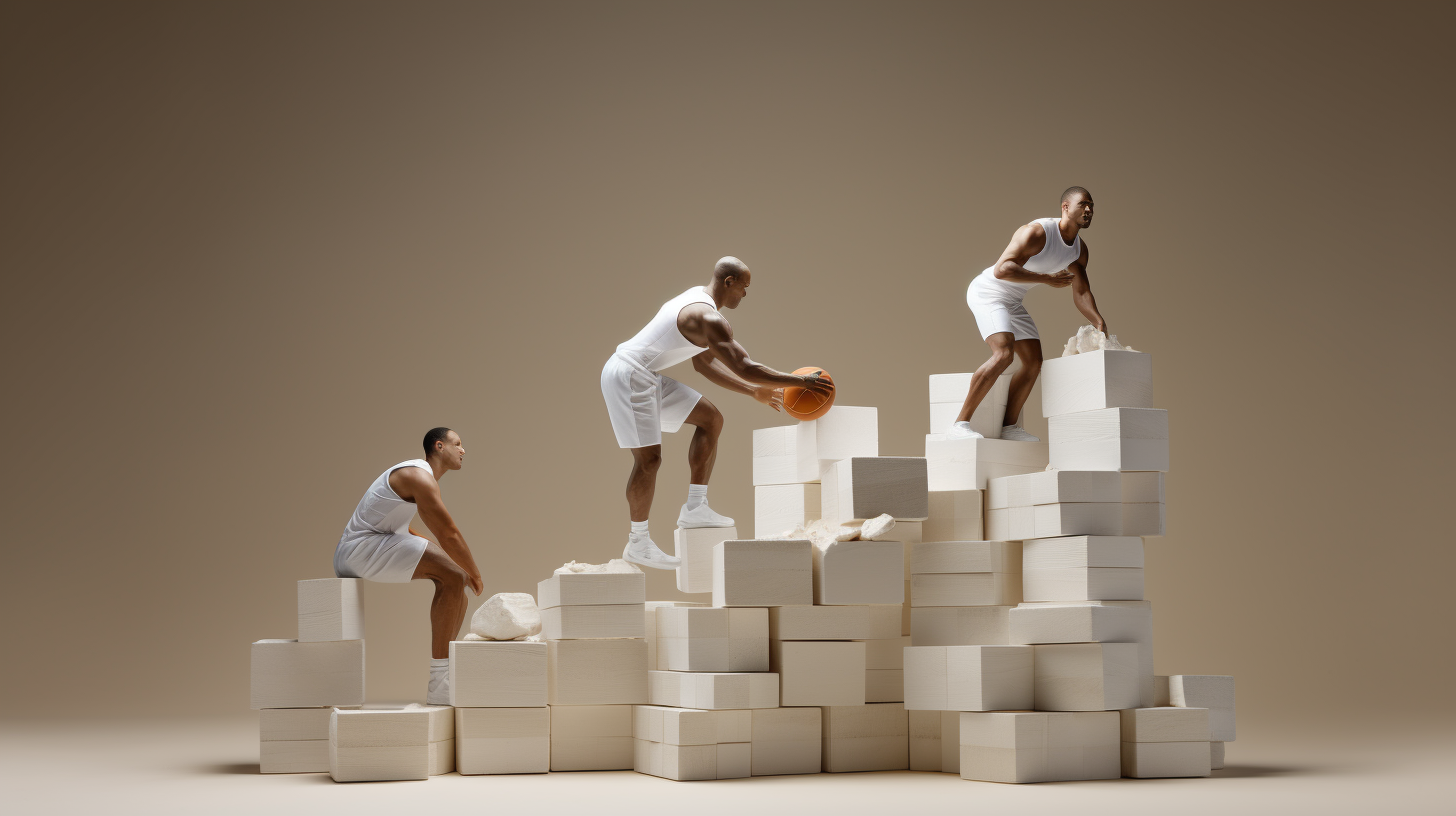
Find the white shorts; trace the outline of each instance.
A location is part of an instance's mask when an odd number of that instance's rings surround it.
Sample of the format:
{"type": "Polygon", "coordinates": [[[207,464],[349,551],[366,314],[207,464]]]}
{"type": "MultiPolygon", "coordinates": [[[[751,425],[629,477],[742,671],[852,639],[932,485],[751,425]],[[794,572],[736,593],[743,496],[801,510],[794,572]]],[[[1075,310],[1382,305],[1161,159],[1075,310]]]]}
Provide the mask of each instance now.
{"type": "Polygon", "coordinates": [[[339,540],[334,559],[334,568],[337,576],[343,578],[361,578],[374,581],[402,583],[411,581],[415,570],[429,542],[422,537],[406,534],[372,534],[339,540]]]}
{"type": "Polygon", "coordinates": [[[619,448],[637,448],[661,444],[663,434],[677,432],[702,396],[695,390],[677,381],[654,372],[615,353],[605,364],[601,376],[602,391],[619,448]]]}
{"type": "Polygon", "coordinates": [[[967,291],[967,303],[973,314],[983,340],[995,333],[1011,332],[1014,340],[1039,339],[1039,333],[1032,318],[1021,300],[991,291],[982,283],[978,275],[971,283],[967,291]]]}

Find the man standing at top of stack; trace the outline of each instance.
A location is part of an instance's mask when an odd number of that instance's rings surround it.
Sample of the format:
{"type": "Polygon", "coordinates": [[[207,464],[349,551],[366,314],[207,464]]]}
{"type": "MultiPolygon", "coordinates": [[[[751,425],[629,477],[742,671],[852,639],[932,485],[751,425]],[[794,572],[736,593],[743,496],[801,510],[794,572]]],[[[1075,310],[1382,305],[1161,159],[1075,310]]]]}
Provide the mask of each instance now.
{"type": "Polygon", "coordinates": [[[448,669],[449,645],[459,632],[467,610],[464,589],[468,586],[478,597],[484,586],[469,547],[444,504],[438,482],[447,471],[462,469],[465,452],[460,438],[452,429],[440,427],[431,429],[422,440],[426,459],[413,459],[396,464],[376,478],[358,504],[335,550],[334,565],[337,577],[401,583],[417,579],[433,581],[435,590],[430,613],[432,634],[430,672],[427,701],[430,705],[449,705],[448,669]],[[439,544],[418,536],[408,525],[416,510],[439,544]]]}
{"type": "Polygon", "coordinates": [[[997,262],[974,278],[967,291],[967,301],[983,338],[991,348],[992,356],[973,373],[965,403],[948,434],[952,438],[978,438],[982,435],[971,429],[969,419],[999,377],[1010,365],[1014,356],[1021,360],[1021,367],[1011,380],[1000,438],[1019,441],[1041,441],[1023,429],[1021,412],[1040,371],[1042,355],[1038,331],[1022,300],[1033,286],[1044,283],[1055,288],[1073,287],[1073,304],[1099,331],[1106,332],[1106,323],[1098,311],[1087,276],[1088,250],[1078,233],[1092,224],[1093,199],[1085,188],[1074,186],[1062,193],[1060,218],[1041,218],[1019,228],[997,262]]]}
{"type": "Polygon", "coordinates": [[[799,386],[827,395],[834,387],[816,373],[802,376],[780,372],[752,361],[719,310],[736,308],[746,295],[751,275],[747,265],[731,256],[718,260],[708,286],[696,286],[667,302],[637,335],[619,346],[603,367],[600,384],[619,447],[631,449],[634,461],[626,491],[632,528],[622,557],[631,563],[659,569],[677,569],[681,559],[662,552],[649,537],[648,522],[660,460],[662,432],[675,432],[685,423],[697,427],[687,455],[691,469],[688,499],[678,515],[679,528],[733,527],[734,521],[711,510],[705,495],[724,418],[714,405],[691,388],[657,373],[690,358],[697,372],[721,387],[750,396],[777,411],[783,409],[782,387],[799,386]]]}

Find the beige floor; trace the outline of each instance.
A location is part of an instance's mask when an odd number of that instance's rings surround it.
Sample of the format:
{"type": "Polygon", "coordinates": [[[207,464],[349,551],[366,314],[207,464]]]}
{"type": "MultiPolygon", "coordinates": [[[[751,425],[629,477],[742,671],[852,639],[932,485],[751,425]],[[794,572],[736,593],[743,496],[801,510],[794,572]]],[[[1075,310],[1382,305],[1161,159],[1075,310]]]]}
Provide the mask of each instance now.
{"type": "Polygon", "coordinates": [[[11,814],[261,814],[271,816],[296,813],[417,814],[477,812],[543,814],[754,814],[874,814],[882,816],[977,812],[992,814],[1131,814],[1248,816],[1252,814],[1456,814],[1456,739],[1307,740],[1244,739],[1229,747],[1229,767],[1209,779],[1109,781],[1018,786],[968,782],[951,775],[904,772],[761,778],[715,782],[678,783],[626,772],[484,777],[439,776],[425,782],[336,785],[325,775],[258,775],[255,717],[226,720],[86,723],[5,723],[0,726],[0,774],[5,779],[0,808],[11,814]]]}

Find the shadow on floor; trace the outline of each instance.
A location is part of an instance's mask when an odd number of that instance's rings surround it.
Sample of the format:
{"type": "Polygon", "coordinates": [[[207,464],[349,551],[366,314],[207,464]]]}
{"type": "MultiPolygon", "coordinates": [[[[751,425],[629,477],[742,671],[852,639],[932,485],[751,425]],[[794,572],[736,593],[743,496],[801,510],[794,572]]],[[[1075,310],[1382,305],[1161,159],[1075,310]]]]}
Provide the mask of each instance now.
{"type": "Polygon", "coordinates": [[[1257,765],[1227,765],[1223,768],[1212,772],[1213,778],[1251,778],[1281,776],[1316,775],[1320,773],[1319,769],[1311,767],[1288,767],[1257,765]]]}
{"type": "Polygon", "coordinates": [[[243,763],[226,763],[203,766],[200,770],[209,774],[232,775],[244,774],[255,775],[260,773],[260,765],[256,762],[245,762],[243,763]]]}

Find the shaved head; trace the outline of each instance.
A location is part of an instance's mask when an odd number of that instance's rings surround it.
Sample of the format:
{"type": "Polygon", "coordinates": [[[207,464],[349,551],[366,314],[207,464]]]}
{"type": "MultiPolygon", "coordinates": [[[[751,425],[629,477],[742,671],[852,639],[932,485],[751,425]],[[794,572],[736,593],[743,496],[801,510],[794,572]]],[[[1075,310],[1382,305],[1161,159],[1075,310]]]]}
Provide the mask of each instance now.
{"type": "Polygon", "coordinates": [[[1091,197],[1090,192],[1084,188],[1079,186],[1071,186],[1062,194],[1061,203],[1067,203],[1073,200],[1075,196],[1080,195],[1090,199],[1091,197]]]}
{"type": "Polygon", "coordinates": [[[715,281],[721,282],[730,276],[735,276],[740,278],[749,271],[747,265],[737,258],[732,256],[726,256],[716,261],[713,277],[715,281]]]}

